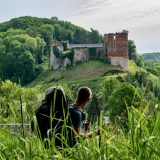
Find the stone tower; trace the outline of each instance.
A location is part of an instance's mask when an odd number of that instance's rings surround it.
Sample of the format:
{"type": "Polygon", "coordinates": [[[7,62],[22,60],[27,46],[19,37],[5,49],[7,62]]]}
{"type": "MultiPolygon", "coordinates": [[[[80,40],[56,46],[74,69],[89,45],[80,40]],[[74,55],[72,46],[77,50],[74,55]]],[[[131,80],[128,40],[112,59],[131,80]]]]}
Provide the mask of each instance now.
{"type": "Polygon", "coordinates": [[[106,34],[104,36],[104,40],[106,51],[105,51],[107,56],[109,59],[112,65],[118,65],[126,69],[128,69],[128,32],[126,31],[121,31],[123,32],[112,34],[114,33],[106,34]]]}

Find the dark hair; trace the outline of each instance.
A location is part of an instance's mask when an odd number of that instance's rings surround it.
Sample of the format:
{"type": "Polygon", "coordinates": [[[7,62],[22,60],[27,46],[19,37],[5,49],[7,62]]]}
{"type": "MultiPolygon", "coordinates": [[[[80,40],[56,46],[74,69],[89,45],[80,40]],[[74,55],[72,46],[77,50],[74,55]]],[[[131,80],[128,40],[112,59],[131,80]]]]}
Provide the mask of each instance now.
{"type": "Polygon", "coordinates": [[[80,103],[88,101],[91,97],[92,95],[91,89],[87,87],[83,87],[79,88],[79,89],[77,93],[77,99],[80,103]]]}

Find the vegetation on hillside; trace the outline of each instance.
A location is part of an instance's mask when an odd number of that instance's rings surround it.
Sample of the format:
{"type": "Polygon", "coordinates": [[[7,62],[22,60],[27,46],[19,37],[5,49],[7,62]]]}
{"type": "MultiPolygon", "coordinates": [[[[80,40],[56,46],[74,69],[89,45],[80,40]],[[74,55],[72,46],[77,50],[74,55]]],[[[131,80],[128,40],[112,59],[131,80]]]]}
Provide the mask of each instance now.
{"type": "MultiPolygon", "coordinates": [[[[74,25],[69,22],[67,22],[60,20],[56,17],[52,17],[51,19],[43,18],[31,17],[27,16],[25,17],[16,18],[9,20],[11,21],[5,22],[0,24],[0,78],[3,80],[9,79],[14,82],[24,85],[34,80],[36,76],[40,74],[43,70],[48,69],[48,59],[50,51],[50,45],[52,40],[55,39],[60,41],[64,41],[68,40],[71,43],[98,43],[103,41],[103,37],[99,33],[97,30],[91,29],[91,32],[88,31],[80,27],[74,25]]],[[[135,42],[130,39],[128,43],[129,58],[134,60],[138,66],[143,66],[143,61],[141,57],[137,54],[135,42]]],[[[71,51],[66,52],[61,58],[68,57],[72,60],[73,58],[73,52],[71,51]]],[[[94,52],[93,50],[89,52],[94,52]]]]}
{"type": "Polygon", "coordinates": [[[128,43],[128,49],[129,59],[130,59],[134,60],[137,65],[137,66],[144,67],[144,62],[142,56],[140,56],[137,52],[136,46],[134,41],[133,40],[129,40],[128,43]]]}
{"type": "Polygon", "coordinates": [[[4,80],[9,79],[15,82],[20,83],[23,85],[28,83],[32,81],[37,75],[43,71],[46,66],[46,62],[47,64],[50,51],[50,45],[52,40],[55,39],[60,41],[63,40],[63,41],[67,40],[71,43],[98,43],[102,41],[102,37],[99,32],[93,29],[90,32],[80,27],[74,25],[69,22],[62,21],[57,19],[55,16],[50,19],[44,18],[39,18],[26,16],[26,17],[15,18],[10,20],[11,21],[5,22],[0,24],[0,78],[4,80]]]}
{"type": "MultiPolygon", "coordinates": [[[[92,80],[89,79],[84,81],[82,80],[73,81],[69,84],[67,81],[55,82],[49,83],[49,86],[54,85],[62,85],[65,90],[65,93],[72,99],[73,99],[78,88],[84,85],[89,86],[93,92],[93,98],[88,108],[87,107],[88,116],[92,122],[93,126],[92,130],[95,130],[95,125],[98,123],[101,130],[101,136],[98,140],[98,137],[94,136],[90,139],[79,139],[79,143],[76,148],[67,148],[62,150],[58,150],[52,145],[50,149],[45,149],[43,144],[37,136],[38,135],[32,133],[29,128],[23,127],[11,127],[13,128],[2,127],[0,131],[1,144],[0,148],[1,154],[1,158],[16,159],[79,159],[125,159],[160,159],[159,148],[159,140],[158,136],[160,133],[159,123],[160,125],[159,116],[160,112],[159,107],[159,93],[160,89],[159,85],[159,79],[148,72],[144,70],[137,70],[138,71],[127,74],[122,74],[114,76],[108,76],[99,78],[92,80]],[[111,122],[106,124],[103,120],[103,115],[109,115],[111,122]],[[4,137],[10,137],[7,139],[4,137]],[[16,143],[16,148],[14,147],[16,143]]],[[[2,82],[0,83],[1,111],[0,118],[2,123],[16,123],[14,122],[23,123],[30,123],[35,110],[43,97],[44,89],[39,86],[35,88],[23,88],[16,84],[9,81],[2,82]],[[23,103],[23,111],[21,106],[23,103]]],[[[54,141],[50,143],[54,144],[54,141]]]]}
{"type": "Polygon", "coordinates": [[[28,86],[42,85],[45,86],[52,85],[52,83],[66,83],[79,82],[94,79],[98,79],[101,77],[113,75],[117,75],[119,73],[124,73],[124,70],[116,66],[113,66],[102,61],[96,60],[90,60],[92,61],[83,62],[73,66],[69,66],[66,70],[57,70],[51,71],[53,70],[47,70],[41,73],[35,80],[31,82],[28,86]]]}
{"type": "Polygon", "coordinates": [[[156,52],[152,53],[146,53],[142,54],[142,57],[147,61],[159,62],[160,60],[160,52],[156,52]]]}
{"type": "Polygon", "coordinates": [[[11,21],[5,22],[0,24],[0,32],[5,32],[10,28],[24,30],[30,35],[34,37],[40,36],[46,40],[46,43],[51,37],[60,41],[63,40],[67,40],[71,43],[97,43],[102,41],[102,38],[97,30],[91,29],[91,32],[88,31],[80,27],[73,25],[72,23],[60,20],[59,21],[57,17],[51,17],[51,19],[44,18],[40,18],[27,16],[24,17],[16,18],[9,20],[11,21]],[[52,34],[49,33],[54,33],[52,34]]]}
{"type": "Polygon", "coordinates": [[[141,56],[143,57],[145,61],[145,65],[144,68],[149,72],[159,77],[160,77],[160,63],[159,65],[160,57],[160,53],[158,52],[154,53],[146,53],[141,56]]]}

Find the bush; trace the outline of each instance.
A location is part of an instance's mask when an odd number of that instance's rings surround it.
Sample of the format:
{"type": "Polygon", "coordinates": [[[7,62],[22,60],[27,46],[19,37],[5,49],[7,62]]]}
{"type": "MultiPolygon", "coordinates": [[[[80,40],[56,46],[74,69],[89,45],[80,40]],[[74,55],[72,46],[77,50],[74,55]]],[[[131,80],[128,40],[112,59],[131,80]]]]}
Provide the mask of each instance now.
{"type": "Polygon", "coordinates": [[[104,103],[102,104],[104,108],[106,108],[106,104],[109,98],[112,94],[117,88],[120,84],[118,80],[114,78],[110,78],[112,79],[107,79],[103,81],[101,85],[100,84],[98,88],[101,89],[96,93],[98,93],[97,96],[100,101],[104,103]]]}
{"type": "Polygon", "coordinates": [[[68,50],[61,53],[61,59],[64,60],[65,58],[69,58],[71,61],[72,62],[73,62],[74,54],[74,50],[72,49],[70,50],[68,50]]]}
{"type": "Polygon", "coordinates": [[[141,101],[141,97],[138,91],[134,86],[129,83],[125,82],[117,88],[109,98],[107,104],[108,109],[110,112],[111,119],[115,119],[116,116],[120,116],[122,113],[125,116],[127,116],[127,111],[126,107],[130,107],[132,106],[137,107],[139,106],[141,101]]]}

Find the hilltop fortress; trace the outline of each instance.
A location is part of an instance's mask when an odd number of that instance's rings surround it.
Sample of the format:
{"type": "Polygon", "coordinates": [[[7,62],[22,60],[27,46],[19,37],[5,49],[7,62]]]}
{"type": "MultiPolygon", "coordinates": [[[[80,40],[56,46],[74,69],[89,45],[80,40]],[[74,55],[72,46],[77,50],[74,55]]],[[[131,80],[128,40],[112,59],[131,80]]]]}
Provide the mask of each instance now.
{"type": "Polygon", "coordinates": [[[128,68],[128,32],[126,31],[121,31],[123,32],[112,34],[114,33],[105,34],[104,37],[104,41],[103,43],[95,44],[70,44],[67,42],[62,42],[56,41],[54,40],[51,45],[50,60],[50,68],[52,69],[56,69],[60,68],[64,69],[68,66],[75,63],[80,62],[87,61],[91,59],[108,59],[112,65],[120,66],[121,67],[127,70],[128,68]]]}

